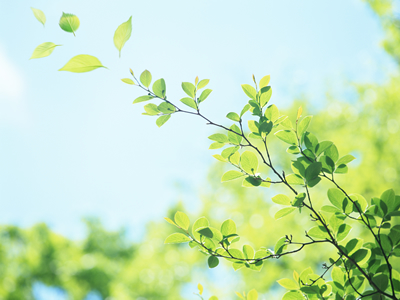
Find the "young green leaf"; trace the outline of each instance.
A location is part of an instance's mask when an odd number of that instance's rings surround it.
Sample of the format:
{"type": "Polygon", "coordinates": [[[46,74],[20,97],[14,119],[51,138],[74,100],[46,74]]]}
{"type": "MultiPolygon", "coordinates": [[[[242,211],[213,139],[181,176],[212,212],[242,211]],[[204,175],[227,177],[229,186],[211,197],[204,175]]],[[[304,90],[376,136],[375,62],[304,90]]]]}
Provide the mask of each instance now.
{"type": "Polygon", "coordinates": [[[230,219],[228,219],[223,222],[221,226],[221,232],[224,236],[228,236],[234,234],[236,234],[236,225],[234,221],[230,219]]]}
{"type": "Polygon", "coordinates": [[[249,291],[247,296],[247,300],[258,300],[258,294],[256,290],[254,288],[253,290],[249,291]]]}
{"type": "Polygon", "coordinates": [[[343,202],[345,201],[346,197],[344,193],[340,190],[336,188],[332,188],[330,189],[329,189],[327,194],[328,196],[329,201],[335,206],[340,209],[344,208],[343,207],[343,202]]]}
{"type": "Polygon", "coordinates": [[[272,201],[277,204],[283,205],[290,206],[291,204],[290,198],[283,194],[279,194],[273,197],[272,196],[272,201]]]}
{"type": "Polygon", "coordinates": [[[305,173],[305,177],[307,181],[310,181],[317,177],[320,173],[322,168],[322,163],[320,162],[314,162],[306,168],[305,173]]]}
{"type": "Polygon", "coordinates": [[[144,70],[141,74],[140,76],[140,80],[143,85],[148,88],[150,85],[152,79],[152,75],[151,74],[148,70],[144,70]]]}
{"type": "Polygon", "coordinates": [[[228,141],[228,139],[226,135],[225,134],[221,134],[217,133],[218,134],[214,134],[208,137],[211,140],[222,143],[227,143],[228,141]]]}
{"type": "Polygon", "coordinates": [[[183,82],[182,84],[182,88],[186,94],[192,98],[194,98],[195,94],[195,89],[196,89],[194,85],[192,83],[188,82],[183,82]]]}
{"type": "Polygon", "coordinates": [[[133,101],[133,105],[134,104],[150,100],[154,98],[153,96],[145,95],[146,96],[141,96],[137,98],[133,101]]]}
{"type": "Polygon", "coordinates": [[[209,222],[206,217],[201,217],[195,221],[192,227],[192,233],[194,237],[196,240],[200,240],[200,235],[197,230],[200,228],[207,227],[209,226],[209,222]]]}
{"type": "Polygon", "coordinates": [[[244,245],[243,248],[243,252],[246,259],[253,259],[254,257],[255,252],[253,248],[249,245],[244,245]]]}
{"type": "Polygon", "coordinates": [[[31,57],[29,58],[32,59],[41,58],[49,56],[57,46],[61,46],[62,45],[57,45],[51,42],[45,42],[36,47],[31,57]]]}
{"type": "Polygon", "coordinates": [[[346,224],[341,224],[343,225],[340,225],[338,230],[337,237],[337,241],[340,241],[346,238],[352,228],[350,225],[346,224]]]}
{"type": "Polygon", "coordinates": [[[268,86],[268,85],[270,81],[270,75],[267,75],[265,76],[260,80],[259,85],[260,89],[264,87],[268,86]]]}
{"type": "Polygon", "coordinates": [[[287,247],[286,241],[286,237],[283,237],[279,239],[275,245],[274,250],[275,254],[281,254],[287,247]]]}
{"type": "Polygon", "coordinates": [[[181,233],[174,233],[167,237],[164,243],[165,244],[172,244],[181,243],[190,242],[191,240],[190,238],[185,235],[181,233]]]}
{"type": "Polygon", "coordinates": [[[32,10],[35,17],[39,22],[43,24],[43,26],[45,25],[46,21],[46,17],[44,13],[40,9],[32,8],[31,6],[31,10],[32,10]]]}
{"type": "Polygon", "coordinates": [[[241,86],[243,90],[247,96],[254,100],[256,100],[256,96],[257,92],[256,92],[255,88],[247,84],[242,84],[241,86]]]}
{"type": "Polygon", "coordinates": [[[265,117],[269,120],[273,122],[275,122],[279,117],[279,111],[275,104],[269,105],[265,112],[265,117]]]}
{"type": "Polygon", "coordinates": [[[225,146],[225,144],[223,143],[217,142],[212,143],[209,147],[209,150],[218,149],[219,149],[225,146]]]}
{"type": "Polygon", "coordinates": [[[226,117],[231,120],[237,122],[241,121],[240,120],[240,118],[238,114],[234,112],[231,112],[227,114],[226,117]]]}
{"type": "Polygon", "coordinates": [[[339,155],[337,148],[333,143],[331,146],[327,148],[324,152],[325,155],[331,158],[334,162],[338,161],[339,155]]]}
{"type": "Polygon", "coordinates": [[[250,151],[245,151],[241,156],[240,160],[241,168],[247,173],[253,175],[257,172],[258,168],[258,160],[257,155],[250,151]]]}
{"type": "Polygon", "coordinates": [[[106,67],[102,65],[100,61],[95,57],[90,55],[77,55],[70,59],[59,71],[67,71],[77,73],[81,73],[88,72],[94,70],[98,68],[106,68],[106,67]]]}
{"type": "Polygon", "coordinates": [[[76,32],[80,25],[80,23],[79,18],[75,15],[63,12],[59,22],[59,25],[61,29],[67,32],[73,33],[75,37],[75,32],[76,32]]]}
{"type": "Polygon", "coordinates": [[[271,98],[272,94],[272,89],[269,85],[268,87],[265,87],[261,88],[260,93],[261,91],[260,99],[260,103],[261,107],[263,107],[268,103],[271,98]]]}
{"type": "Polygon", "coordinates": [[[134,85],[135,85],[134,81],[131,79],[127,78],[123,78],[122,80],[121,78],[121,81],[127,84],[134,85]]]}
{"type": "Polygon", "coordinates": [[[175,226],[177,226],[177,224],[169,218],[168,217],[164,217],[165,220],[169,223],[175,226]]]}
{"type": "Polygon", "coordinates": [[[203,88],[208,84],[210,80],[208,79],[204,79],[202,80],[198,83],[197,88],[199,90],[203,88]]]}
{"type": "Polygon", "coordinates": [[[228,138],[230,142],[236,145],[238,145],[240,144],[242,140],[241,131],[239,127],[236,125],[234,124],[229,128],[233,131],[228,131],[228,138]]]}
{"type": "Polygon", "coordinates": [[[289,290],[295,290],[299,289],[299,284],[290,279],[285,278],[277,281],[281,286],[289,290]]]}
{"type": "Polygon", "coordinates": [[[311,121],[312,117],[313,116],[307,116],[302,119],[302,120],[299,124],[297,130],[298,136],[301,137],[306,131],[311,121]]]}
{"type": "Polygon", "coordinates": [[[167,102],[162,102],[157,108],[159,111],[165,114],[170,114],[174,112],[175,112],[175,107],[171,104],[167,102]]]}
{"type": "Polygon", "coordinates": [[[132,29],[132,25],[131,23],[132,15],[128,20],[120,25],[119,25],[114,34],[114,44],[117,49],[118,49],[119,53],[119,57],[121,57],[121,51],[126,42],[128,41],[131,36],[132,29]]]}
{"type": "Polygon", "coordinates": [[[219,259],[218,258],[214,256],[210,256],[208,259],[208,264],[209,268],[213,268],[217,267],[219,263],[219,259]]]}
{"type": "Polygon", "coordinates": [[[227,162],[227,160],[223,157],[220,155],[217,154],[213,155],[213,157],[222,162],[227,162]]]}
{"type": "Polygon", "coordinates": [[[190,226],[190,221],[188,217],[185,213],[177,211],[174,217],[174,219],[176,224],[180,227],[186,230],[188,230],[189,224],[190,226]]]}
{"type": "Polygon", "coordinates": [[[199,98],[198,97],[198,102],[200,103],[204,101],[209,96],[212,91],[211,89],[205,89],[201,94],[199,98]]]}
{"type": "Polygon", "coordinates": [[[180,101],[186,105],[196,110],[197,110],[197,105],[195,101],[191,98],[187,97],[185,97],[180,100],[180,101]]]}
{"type": "Polygon", "coordinates": [[[241,177],[245,175],[239,171],[231,170],[223,174],[221,181],[222,182],[224,182],[236,179],[241,177]]]}
{"type": "Polygon", "coordinates": [[[295,133],[291,130],[281,130],[275,133],[276,138],[277,137],[281,140],[289,144],[296,145],[297,143],[297,139],[295,133]]]}
{"type": "Polygon", "coordinates": [[[274,217],[275,219],[276,220],[277,220],[287,215],[288,215],[293,212],[298,208],[295,207],[288,207],[281,209],[276,213],[274,217]]]}
{"type": "Polygon", "coordinates": [[[157,106],[158,105],[156,105],[152,103],[145,105],[144,108],[147,114],[148,112],[148,114],[153,116],[159,114],[160,112],[157,106]]]}
{"type": "Polygon", "coordinates": [[[163,125],[170,119],[171,115],[169,113],[168,115],[164,115],[159,117],[158,119],[157,117],[156,124],[159,128],[160,127],[163,125]]]}
{"type": "Polygon", "coordinates": [[[317,226],[313,227],[309,230],[308,230],[307,234],[312,237],[314,238],[321,239],[329,238],[329,235],[325,227],[321,226],[317,226]]]}
{"type": "Polygon", "coordinates": [[[248,104],[246,104],[243,108],[240,114],[240,118],[241,117],[250,109],[250,105],[248,104]]]}
{"type": "Polygon", "coordinates": [[[153,86],[152,87],[153,93],[157,96],[161,98],[165,98],[166,94],[166,86],[165,82],[163,78],[161,78],[154,82],[153,86]]]}
{"type": "Polygon", "coordinates": [[[354,160],[355,159],[357,159],[354,156],[350,155],[346,155],[342,157],[337,161],[337,165],[346,164],[347,164],[354,160]]]}
{"type": "Polygon", "coordinates": [[[302,177],[297,174],[290,174],[286,176],[285,179],[289,184],[298,185],[304,185],[304,181],[302,177]]]}

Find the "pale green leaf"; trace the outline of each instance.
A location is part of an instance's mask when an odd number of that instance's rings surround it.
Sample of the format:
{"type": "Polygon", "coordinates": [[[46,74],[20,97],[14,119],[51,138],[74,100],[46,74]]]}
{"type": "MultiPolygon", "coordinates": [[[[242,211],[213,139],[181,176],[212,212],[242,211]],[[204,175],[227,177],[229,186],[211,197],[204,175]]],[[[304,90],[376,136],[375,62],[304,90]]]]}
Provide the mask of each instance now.
{"type": "Polygon", "coordinates": [[[197,89],[201,89],[205,87],[209,82],[211,80],[207,79],[204,79],[200,81],[197,86],[197,89]]]}
{"type": "Polygon", "coordinates": [[[303,300],[305,299],[303,295],[298,291],[292,291],[285,293],[282,299],[283,300],[303,300]]]}
{"type": "Polygon", "coordinates": [[[199,98],[198,97],[198,102],[200,103],[204,101],[209,96],[212,91],[211,89],[205,89],[201,94],[199,98]]]}
{"type": "Polygon", "coordinates": [[[221,233],[225,236],[231,235],[232,234],[236,234],[236,225],[234,221],[230,219],[228,219],[223,222],[221,226],[221,233]]]}
{"type": "Polygon", "coordinates": [[[268,87],[265,87],[261,88],[260,103],[261,107],[263,107],[268,103],[271,98],[272,94],[272,89],[269,85],[268,87]]]}
{"type": "Polygon", "coordinates": [[[121,55],[121,51],[126,42],[128,41],[131,35],[132,29],[132,23],[131,25],[132,16],[128,19],[129,20],[119,25],[114,34],[114,44],[117,49],[118,49],[119,53],[119,58],[121,55]]]}
{"type": "Polygon", "coordinates": [[[284,208],[280,210],[276,213],[274,217],[275,219],[276,220],[277,220],[287,215],[288,215],[293,212],[298,208],[294,207],[287,207],[285,208],[284,208]]]}
{"type": "Polygon", "coordinates": [[[272,200],[274,203],[283,205],[290,206],[291,204],[290,198],[283,194],[279,194],[277,195],[273,197],[272,196],[272,200]]]}
{"type": "Polygon", "coordinates": [[[46,17],[44,13],[40,9],[32,8],[31,6],[31,10],[32,10],[35,17],[39,22],[43,24],[43,26],[45,25],[46,21],[46,17]]]}
{"type": "Polygon", "coordinates": [[[80,25],[80,23],[79,18],[75,15],[68,13],[64,13],[64,11],[59,21],[59,25],[61,29],[67,32],[73,33],[75,37],[75,32],[76,32],[80,25]]]}
{"type": "Polygon", "coordinates": [[[182,84],[182,88],[186,94],[192,98],[194,98],[195,93],[195,89],[196,89],[194,85],[192,83],[188,82],[183,82],[182,84]]]}
{"type": "Polygon", "coordinates": [[[346,155],[342,157],[337,161],[337,165],[346,164],[347,164],[354,160],[355,159],[357,159],[352,155],[346,155]]]}
{"type": "Polygon", "coordinates": [[[149,87],[152,79],[152,75],[151,74],[148,70],[144,70],[141,74],[140,76],[140,80],[142,84],[146,87],[149,87]]]}
{"type": "Polygon", "coordinates": [[[247,296],[247,300],[258,300],[258,294],[256,290],[254,289],[252,289],[252,290],[248,292],[247,296]]]}
{"type": "Polygon", "coordinates": [[[161,116],[156,120],[156,124],[159,128],[160,127],[163,125],[170,119],[171,115],[170,114],[168,115],[161,116]]]}
{"type": "Polygon", "coordinates": [[[29,58],[32,59],[41,58],[49,56],[57,46],[61,46],[62,45],[57,45],[51,42],[45,42],[36,47],[31,57],[29,58]]]}
{"type": "Polygon", "coordinates": [[[190,242],[191,240],[189,237],[181,233],[174,233],[167,237],[164,243],[165,244],[170,244],[181,243],[190,242]]]}
{"type": "Polygon", "coordinates": [[[268,85],[270,81],[270,75],[267,75],[265,76],[261,79],[259,83],[259,87],[260,89],[264,87],[268,86],[268,85]]]}
{"type": "Polygon", "coordinates": [[[153,93],[157,96],[161,98],[165,98],[166,94],[166,87],[165,80],[162,78],[155,81],[152,87],[153,93]]]}
{"type": "Polygon", "coordinates": [[[231,113],[228,113],[226,117],[231,120],[238,122],[240,121],[240,118],[238,114],[234,112],[229,112],[231,113]]]}
{"type": "Polygon", "coordinates": [[[296,174],[290,174],[285,177],[286,181],[290,184],[297,185],[304,185],[304,181],[302,177],[296,174]]]}
{"type": "Polygon", "coordinates": [[[135,85],[134,81],[131,79],[127,78],[123,78],[122,80],[121,78],[121,81],[127,84],[134,85],[135,85]]]}
{"type": "Polygon", "coordinates": [[[247,173],[253,175],[257,172],[258,168],[258,160],[256,154],[250,151],[246,151],[241,155],[240,160],[241,168],[247,173]]]}
{"type": "Polygon", "coordinates": [[[295,290],[299,289],[299,285],[291,279],[285,278],[277,281],[281,286],[289,290],[295,290]]]}
{"type": "Polygon", "coordinates": [[[190,221],[188,217],[185,213],[177,211],[174,217],[174,219],[176,224],[180,227],[186,230],[188,230],[189,224],[190,226],[190,221]]]}
{"type": "Polygon", "coordinates": [[[68,61],[67,64],[62,67],[59,71],[67,71],[77,73],[81,73],[88,72],[94,70],[98,68],[106,68],[106,67],[102,65],[100,61],[95,57],[90,55],[86,55],[82,54],[84,55],[79,55],[75,56],[68,61]]]}
{"type": "Polygon", "coordinates": [[[247,84],[242,84],[241,86],[243,90],[247,96],[254,100],[256,100],[256,96],[257,92],[256,92],[255,88],[247,84]]]}
{"type": "Polygon", "coordinates": [[[146,96],[141,96],[137,98],[133,101],[133,104],[142,102],[150,100],[154,98],[153,96],[145,95],[146,96]]]}
{"type": "Polygon", "coordinates": [[[281,140],[287,143],[292,145],[296,145],[298,141],[297,142],[297,138],[295,134],[292,130],[281,130],[275,133],[276,138],[277,137],[281,140]]]}
{"type": "Polygon", "coordinates": [[[218,134],[214,134],[208,137],[211,140],[222,143],[226,143],[228,142],[228,138],[225,134],[221,134],[217,133],[218,134]]]}
{"type": "Polygon", "coordinates": [[[243,252],[246,259],[253,259],[254,257],[255,252],[253,248],[249,245],[244,245],[243,248],[243,252]]]}
{"type": "Polygon", "coordinates": [[[221,181],[222,182],[233,180],[241,177],[245,175],[239,171],[231,170],[223,174],[221,181]]]}
{"type": "Polygon", "coordinates": [[[197,110],[197,106],[195,101],[191,98],[187,97],[185,97],[180,100],[180,101],[186,105],[196,110],[197,110]]]}
{"type": "Polygon", "coordinates": [[[302,119],[302,120],[299,124],[297,130],[298,136],[301,137],[306,131],[311,121],[312,117],[313,116],[307,116],[302,119]]]}

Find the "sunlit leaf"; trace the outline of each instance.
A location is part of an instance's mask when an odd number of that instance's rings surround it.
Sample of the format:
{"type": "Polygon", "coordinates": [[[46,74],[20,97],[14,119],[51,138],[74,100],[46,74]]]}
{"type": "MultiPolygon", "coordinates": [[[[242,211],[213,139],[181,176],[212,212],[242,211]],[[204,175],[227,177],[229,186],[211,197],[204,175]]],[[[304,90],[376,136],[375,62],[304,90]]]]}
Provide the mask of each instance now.
{"type": "Polygon", "coordinates": [[[98,68],[107,68],[101,64],[101,63],[96,57],[89,55],[81,54],[83,55],[79,55],[75,56],[68,61],[67,64],[62,67],[59,71],[67,71],[77,73],[81,73],[88,72],[94,70],[98,68]]]}
{"type": "Polygon", "coordinates": [[[119,53],[119,58],[121,55],[121,51],[126,42],[128,41],[131,35],[132,29],[132,25],[131,23],[132,15],[128,20],[120,25],[119,26],[116,30],[114,34],[114,44],[117,49],[118,49],[119,53]]]}
{"type": "Polygon", "coordinates": [[[40,9],[32,8],[31,6],[31,10],[32,10],[35,17],[39,22],[43,24],[43,26],[45,25],[46,21],[46,17],[44,13],[40,9]]]}
{"type": "Polygon", "coordinates": [[[183,243],[191,241],[191,239],[185,235],[181,233],[174,233],[167,237],[164,243],[164,244],[168,244],[183,243]]]}
{"type": "Polygon", "coordinates": [[[45,42],[36,47],[31,57],[29,58],[32,59],[41,58],[49,56],[57,46],[61,46],[62,45],[57,45],[51,42],[45,42]]]}

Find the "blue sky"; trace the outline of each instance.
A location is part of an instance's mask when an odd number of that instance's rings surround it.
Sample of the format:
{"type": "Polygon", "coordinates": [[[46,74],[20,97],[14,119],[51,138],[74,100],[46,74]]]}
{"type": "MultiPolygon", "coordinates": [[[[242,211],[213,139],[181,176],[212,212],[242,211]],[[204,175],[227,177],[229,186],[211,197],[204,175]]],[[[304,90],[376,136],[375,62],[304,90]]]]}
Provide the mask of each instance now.
{"type": "Polygon", "coordinates": [[[168,207],[182,198],[187,204],[200,205],[195,192],[201,185],[213,160],[209,151],[207,136],[214,132],[201,121],[185,116],[175,116],[159,130],[155,124],[155,119],[141,115],[142,105],[130,104],[140,93],[139,89],[121,83],[120,78],[129,77],[129,67],[138,74],[148,68],[155,78],[166,78],[168,99],[179,99],[185,95],[179,86],[182,81],[193,81],[196,76],[212,79],[209,85],[214,91],[204,104],[204,113],[223,124],[226,112],[240,110],[247,98],[241,91],[240,84],[251,83],[251,73],[258,78],[271,73],[273,92],[272,101],[279,106],[289,104],[294,97],[304,93],[316,106],[323,107],[325,89],[342,87],[346,80],[359,81],[382,80],[393,65],[379,45],[383,35],[379,22],[364,2],[355,0],[327,1],[135,1],[39,1],[1,1],[0,74],[0,222],[28,226],[41,221],[47,222],[54,230],[73,238],[83,237],[81,218],[85,216],[99,216],[110,229],[126,225],[133,237],[139,237],[147,220],[163,218],[168,207]],[[77,53],[95,55],[107,68],[83,74],[56,71],[77,53]],[[119,59],[112,40],[115,29],[132,15],[133,32],[119,59]],[[76,37],[61,30],[57,24],[63,11],[76,14],[82,21],[76,37]],[[35,47],[44,42],[62,43],[48,58],[28,60],[35,47]],[[30,6],[43,10],[47,17],[45,29],[33,16],[30,6]]]}

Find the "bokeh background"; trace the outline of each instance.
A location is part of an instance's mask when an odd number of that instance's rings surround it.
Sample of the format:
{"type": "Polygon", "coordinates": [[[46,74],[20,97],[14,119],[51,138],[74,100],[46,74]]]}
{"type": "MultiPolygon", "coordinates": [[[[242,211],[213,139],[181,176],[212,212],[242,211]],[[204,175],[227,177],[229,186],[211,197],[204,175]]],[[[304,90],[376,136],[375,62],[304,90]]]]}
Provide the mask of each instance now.
{"type": "MultiPolygon", "coordinates": [[[[204,257],[185,246],[163,245],[164,238],[174,229],[162,219],[179,209],[188,213],[193,221],[204,214],[217,224],[227,218],[235,219],[244,241],[258,247],[271,247],[281,235],[294,234],[300,237],[304,227],[312,225],[306,216],[294,215],[283,222],[272,221],[276,208],[269,199],[280,190],[256,190],[239,187],[237,183],[221,184],[219,179],[226,167],[212,158],[207,137],[216,131],[199,119],[183,115],[174,116],[160,130],[155,124],[155,119],[141,115],[141,104],[130,105],[141,91],[119,80],[129,76],[129,67],[137,74],[148,68],[155,78],[165,77],[169,99],[179,99],[185,95],[180,86],[181,81],[193,81],[196,76],[212,79],[208,87],[214,91],[204,104],[204,113],[218,123],[228,124],[225,113],[240,110],[246,100],[239,84],[250,83],[252,73],[258,78],[271,73],[272,100],[283,112],[294,118],[301,104],[306,114],[315,114],[311,129],[322,140],[334,140],[341,154],[351,153],[357,157],[349,173],[341,179],[345,188],[369,198],[393,187],[398,194],[400,113],[399,95],[400,27],[398,2],[389,0],[313,1],[113,1],[77,1],[0,1],[0,241],[0,299],[139,299],[194,299],[198,281],[205,285],[207,297],[215,293],[222,299],[235,299],[234,292],[256,288],[264,299],[278,299],[283,291],[275,281],[311,264],[317,273],[328,254],[318,250],[267,263],[260,274],[244,270],[235,272],[227,262],[209,271],[204,257]],[[56,71],[76,54],[94,54],[107,68],[83,74],[56,71]],[[132,15],[133,33],[119,57],[112,40],[115,29],[132,15]],[[75,13],[82,23],[76,37],[61,30],[57,24],[62,12],[75,13]],[[45,41],[60,44],[48,58],[28,60],[35,47],[45,41]],[[48,17],[44,28],[34,17],[30,7],[41,9],[48,17]]],[[[289,158],[282,143],[273,143],[274,159],[287,169],[289,158]]],[[[325,196],[323,186],[315,191],[322,202],[325,196]]]]}

